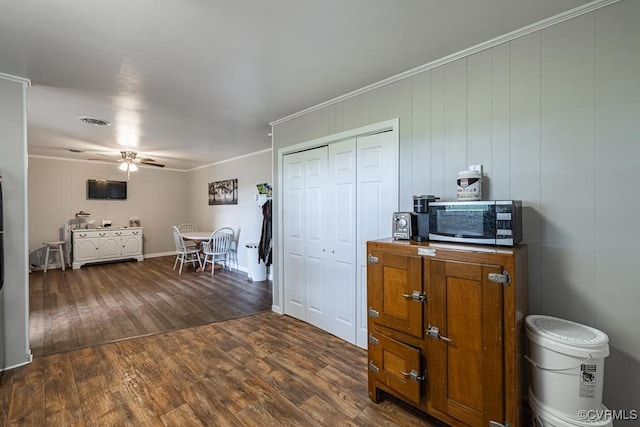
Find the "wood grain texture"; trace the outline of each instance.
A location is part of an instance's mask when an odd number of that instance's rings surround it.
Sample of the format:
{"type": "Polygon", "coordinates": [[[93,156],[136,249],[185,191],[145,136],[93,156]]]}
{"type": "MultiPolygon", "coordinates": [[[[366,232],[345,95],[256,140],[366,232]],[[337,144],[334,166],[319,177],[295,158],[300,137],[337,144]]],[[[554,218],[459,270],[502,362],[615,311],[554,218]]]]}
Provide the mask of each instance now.
{"type": "Polygon", "coordinates": [[[129,338],[142,336],[219,321],[269,310],[272,302],[270,281],[248,283],[246,274],[224,270],[213,276],[196,272],[191,268],[185,268],[181,274],[173,270],[174,257],[149,258],[142,262],[126,262],[87,266],[79,270],[51,270],[45,274],[40,272],[30,274],[30,337],[32,353],[37,357],[129,338]]]}
{"type": "Polygon", "coordinates": [[[425,415],[391,396],[379,405],[371,401],[367,393],[367,352],[309,324],[265,310],[261,304],[272,302],[267,282],[246,283],[245,275],[225,272],[212,276],[183,271],[182,275],[172,273],[173,258],[167,257],[133,263],[92,266],[82,270],[31,275],[33,327],[40,328],[39,352],[52,351],[49,355],[37,355],[31,364],[5,372],[0,383],[0,425],[13,426],[150,426],[266,426],[297,425],[301,426],[440,425],[425,415]],[[137,337],[126,337],[126,331],[145,334],[137,337]],[[197,300],[189,301],[186,294],[195,295],[197,300]],[[235,318],[219,321],[224,314],[235,318]],[[262,312],[247,316],[260,308],[262,312]],[[66,321],[73,325],[56,325],[66,321]],[[188,323],[205,322],[202,326],[188,323]]]}
{"type": "Polygon", "coordinates": [[[391,397],[380,404],[372,403],[367,394],[366,351],[339,339],[309,324],[270,311],[225,321],[126,340],[36,358],[32,364],[6,372],[0,390],[1,416],[0,425],[15,426],[65,425],[84,426],[134,425],[197,426],[274,425],[322,426],[329,425],[366,426],[382,424],[392,426],[421,425],[440,425],[426,415],[391,397]]]}

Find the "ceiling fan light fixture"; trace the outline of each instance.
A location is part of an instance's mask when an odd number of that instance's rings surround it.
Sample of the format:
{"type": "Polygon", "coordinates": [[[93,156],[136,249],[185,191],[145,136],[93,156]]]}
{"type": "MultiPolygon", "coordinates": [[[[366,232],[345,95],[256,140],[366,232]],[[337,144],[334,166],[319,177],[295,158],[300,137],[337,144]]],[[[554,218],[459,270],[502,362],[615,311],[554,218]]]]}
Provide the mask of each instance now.
{"type": "Polygon", "coordinates": [[[119,165],[119,169],[122,171],[127,171],[129,168],[129,164],[125,162],[124,162],[119,165]]]}
{"type": "Polygon", "coordinates": [[[138,170],[138,168],[135,163],[129,163],[128,166],[129,171],[134,172],[138,170]]]}
{"type": "Polygon", "coordinates": [[[109,126],[111,123],[108,121],[100,119],[90,117],[86,116],[82,116],[78,119],[85,123],[94,126],[109,126]]]}

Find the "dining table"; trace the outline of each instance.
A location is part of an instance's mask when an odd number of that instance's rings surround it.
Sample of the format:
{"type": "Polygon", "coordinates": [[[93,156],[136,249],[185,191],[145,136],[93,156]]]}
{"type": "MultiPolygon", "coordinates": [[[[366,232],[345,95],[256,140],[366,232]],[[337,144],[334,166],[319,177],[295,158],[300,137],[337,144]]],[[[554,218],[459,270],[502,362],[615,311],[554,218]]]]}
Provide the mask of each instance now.
{"type": "MultiPolygon", "coordinates": [[[[192,231],[188,232],[182,232],[181,234],[184,240],[188,240],[196,242],[200,245],[203,242],[209,241],[213,231],[192,231]]],[[[200,272],[205,270],[202,268],[198,268],[196,271],[200,272]]],[[[219,265],[216,265],[216,269],[223,268],[219,265]]]]}
{"type": "Polygon", "coordinates": [[[200,242],[207,241],[209,240],[211,235],[214,231],[192,231],[188,232],[181,232],[183,239],[188,240],[200,242]]]}

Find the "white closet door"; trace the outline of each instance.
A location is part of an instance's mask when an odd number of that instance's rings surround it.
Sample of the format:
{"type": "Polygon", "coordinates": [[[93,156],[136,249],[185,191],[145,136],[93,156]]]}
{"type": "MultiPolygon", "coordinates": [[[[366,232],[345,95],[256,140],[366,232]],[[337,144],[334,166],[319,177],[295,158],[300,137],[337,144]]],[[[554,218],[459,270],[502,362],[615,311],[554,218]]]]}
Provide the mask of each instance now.
{"type": "Polygon", "coordinates": [[[283,226],[284,274],[284,309],[285,313],[299,319],[307,321],[307,311],[313,312],[316,308],[308,308],[308,289],[314,285],[309,282],[321,280],[313,275],[320,269],[321,257],[321,246],[320,237],[322,230],[321,216],[323,199],[322,184],[326,176],[327,146],[315,149],[283,156],[283,208],[284,222],[283,226]]]}
{"type": "Polygon", "coordinates": [[[367,348],[367,287],[366,270],[367,264],[366,241],[390,236],[392,215],[398,208],[398,146],[396,138],[390,131],[357,138],[357,219],[356,223],[357,231],[357,303],[357,326],[356,346],[367,348]]]}
{"type": "Polygon", "coordinates": [[[396,136],[389,132],[332,143],[326,146],[283,156],[283,269],[284,313],[319,327],[349,342],[364,348],[367,346],[366,241],[390,236],[391,216],[398,206],[398,149],[396,136]]]}
{"type": "Polygon", "coordinates": [[[325,270],[328,276],[324,284],[327,319],[329,332],[351,343],[355,343],[356,333],[356,242],[356,139],[329,144],[328,163],[326,221],[327,266],[325,270]]]}

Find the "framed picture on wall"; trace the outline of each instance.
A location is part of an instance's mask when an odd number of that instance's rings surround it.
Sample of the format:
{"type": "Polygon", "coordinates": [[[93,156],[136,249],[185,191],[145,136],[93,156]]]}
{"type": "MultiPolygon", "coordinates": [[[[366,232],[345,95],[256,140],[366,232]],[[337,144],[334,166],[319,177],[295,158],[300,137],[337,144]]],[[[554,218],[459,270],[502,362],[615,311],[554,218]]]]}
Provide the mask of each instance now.
{"type": "Polygon", "coordinates": [[[238,204],[238,179],[229,179],[226,180],[208,183],[208,205],[219,205],[238,204]]]}

